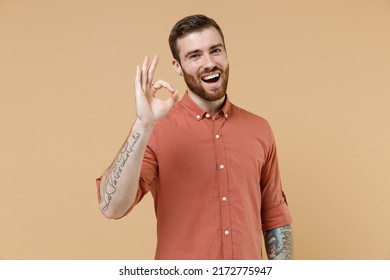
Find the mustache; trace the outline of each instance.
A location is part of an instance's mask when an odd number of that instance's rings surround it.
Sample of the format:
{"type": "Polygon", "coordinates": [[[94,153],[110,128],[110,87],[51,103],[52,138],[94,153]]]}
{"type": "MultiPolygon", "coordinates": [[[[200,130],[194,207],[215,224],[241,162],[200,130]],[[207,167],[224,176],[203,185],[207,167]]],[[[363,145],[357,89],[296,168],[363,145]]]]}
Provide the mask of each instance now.
{"type": "Polygon", "coordinates": [[[199,74],[201,75],[206,74],[211,72],[218,71],[222,73],[224,72],[223,70],[216,66],[214,66],[214,67],[210,69],[211,68],[204,68],[206,69],[199,74]]]}

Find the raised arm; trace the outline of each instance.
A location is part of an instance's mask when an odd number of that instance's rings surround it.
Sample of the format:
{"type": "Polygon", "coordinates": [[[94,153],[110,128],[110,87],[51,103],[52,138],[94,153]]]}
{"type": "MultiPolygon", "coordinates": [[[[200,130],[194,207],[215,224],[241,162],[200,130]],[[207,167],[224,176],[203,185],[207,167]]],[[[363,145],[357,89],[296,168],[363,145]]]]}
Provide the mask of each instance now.
{"type": "Polygon", "coordinates": [[[142,67],[137,65],[134,83],[135,87],[136,107],[136,119],[128,136],[123,145],[110,166],[103,174],[100,185],[100,202],[99,206],[102,213],[108,218],[114,219],[123,216],[133,202],[136,196],[144,153],[153,128],[157,121],[164,117],[173,106],[178,99],[178,93],[170,84],[160,80],[153,84],[153,78],[156,67],[158,63],[158,56],[155,56],[150,64],[150,57],[145,57],[142,67]],[[171,94],[170,98],[166,100],[162,100],[155,98],[155,93],[162,88],[166,88],[171,94]]]}
{"type": "Polygon", "coordinates": [[[265,232],[264,235],[265,244],[268,257],[268,259],[273,260],[286,260],[293,259],[293,244],[292,229],[290,224],[285,226],[281,227],[271,230],[265,232]]]}

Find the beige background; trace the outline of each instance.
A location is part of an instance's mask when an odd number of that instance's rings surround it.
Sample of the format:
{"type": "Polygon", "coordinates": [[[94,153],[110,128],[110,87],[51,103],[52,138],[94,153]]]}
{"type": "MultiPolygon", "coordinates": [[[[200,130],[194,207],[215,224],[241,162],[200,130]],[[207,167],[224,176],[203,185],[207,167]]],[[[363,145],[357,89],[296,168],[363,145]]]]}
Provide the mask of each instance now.
{"type": "Polygon", "coordinates": [[[390,1],[380,0],[289,1],[170,1],[0,0],[0,35],[1,153],[0,259],[153,259],[155,243],[155,220],[150,194],[129,216],[119,221],[105,220],[98,210],[94,178],[102,173],[113,158],[127,134],[134,117],[133,78],[136,64],[141,63],[144,56],[158,53],[161,58],[156,77],[169,81],[183,93],[185,85],[172,71],[167,38],[172,25],[184,16],[195,13],[204,13],[216,19],[224,30],[231,68],[229,95],[234,103],[266,118],[272,125],[277,141],[284,186],[294,218],[296,259],[390,259],[389,199],[390,195],[390,133],[389,129],[390,109],[390,1]]]}

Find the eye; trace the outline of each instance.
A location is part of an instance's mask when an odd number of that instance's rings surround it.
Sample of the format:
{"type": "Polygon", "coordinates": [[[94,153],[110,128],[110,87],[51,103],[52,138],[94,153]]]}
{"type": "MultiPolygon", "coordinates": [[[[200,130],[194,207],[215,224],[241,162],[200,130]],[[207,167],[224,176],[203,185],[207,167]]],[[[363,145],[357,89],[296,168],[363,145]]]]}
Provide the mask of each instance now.
{"type": "Polygon", "coordinates": [[[219,48],[215,48],[217,49],[213,49],[212,52],[213,54],[217,54],[221,52],[221,49],[219,48]]]}
{"type": "Polygon", "coordinates": [[[201,56],[199,54],[195,53],[196,54],[191,54],[189,57],[190,59],[195,60],[199,58],[201,56]]]}

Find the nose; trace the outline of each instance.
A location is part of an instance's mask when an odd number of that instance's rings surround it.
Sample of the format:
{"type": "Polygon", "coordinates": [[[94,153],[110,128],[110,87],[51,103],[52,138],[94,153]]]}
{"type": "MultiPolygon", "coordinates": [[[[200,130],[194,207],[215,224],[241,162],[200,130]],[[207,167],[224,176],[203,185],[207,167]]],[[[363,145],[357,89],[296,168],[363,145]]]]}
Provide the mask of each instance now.
{"type": "Polygon", "coordinates": [[[208,54],[206,55],[204,55],[203,67],[205,71],[211,71],[215,66],[216,65],[214,60],[212,56],[208,54]]]}

